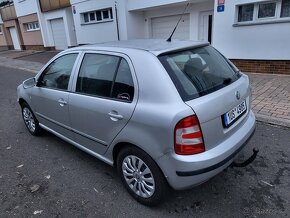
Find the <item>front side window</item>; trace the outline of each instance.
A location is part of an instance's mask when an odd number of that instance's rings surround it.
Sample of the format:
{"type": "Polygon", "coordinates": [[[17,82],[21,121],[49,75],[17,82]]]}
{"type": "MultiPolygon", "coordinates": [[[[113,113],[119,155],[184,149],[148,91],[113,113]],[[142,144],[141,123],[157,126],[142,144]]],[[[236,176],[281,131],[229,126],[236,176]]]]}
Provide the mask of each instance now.
{"type": "Polygon", "coordinates": [[[209,46],[202,47],[163,55],[159,56],[159,59],[167,71],[180,95],[183,100],[186,101],[211,93],[224,87],[230,84],[238,79],[240,75],[220,53],[216,51],[213,47],[209,46]]]}
{"type": "Polygon", "coordinates": [[[45,69],[40,77],[39,82],[39,86],[49,88],[64,90],[67,90],[71,73],[76,59],[78,55],[77,53],[72,53],[74,54],[68,54],[60,57],[55,60],[45,69]]]}
{"type": "Polygon", "coordinates": [[[133,101],[134,91],[133,80],[129,66],[126,60],[120,57],[110,55],[96,54],[85,54],[80,70],[77,81],[76,92],[95,96],[108,98],[112,98],[125,101],[133,101]]]}
{"type": "Polygon", "coordinates": [[[259,4],[258,17],[259,18],[264,18],[275,17],[276,8],[276,4],[274,1],[273,3],[269,3],[259,4]]]}
{"type": "Polygon", "coordinates": [[[248,5],[243,5],[239,6],[238,13],[238,22],[252,21],[253,20],[254,4],[246,4],[248,5]]]}
{"type": "Polygon", "coordinates": [[[282,0],[281,11],[281,17],[290,17],[290,0],[282,0]]]}

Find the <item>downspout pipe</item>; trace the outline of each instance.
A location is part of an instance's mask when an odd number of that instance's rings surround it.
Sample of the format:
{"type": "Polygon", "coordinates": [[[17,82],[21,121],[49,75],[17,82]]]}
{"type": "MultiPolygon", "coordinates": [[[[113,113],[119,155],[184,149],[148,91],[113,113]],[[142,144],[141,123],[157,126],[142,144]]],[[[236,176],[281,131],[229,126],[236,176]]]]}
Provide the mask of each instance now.
{"type": "Polygon", "coordinates": [[[116,0],[115,3],[115,8],[116,22],[117,34],[117,38],[119,42],[120,40],[119,25],[118,18],[117,3],[117,2],[116,0]]]}

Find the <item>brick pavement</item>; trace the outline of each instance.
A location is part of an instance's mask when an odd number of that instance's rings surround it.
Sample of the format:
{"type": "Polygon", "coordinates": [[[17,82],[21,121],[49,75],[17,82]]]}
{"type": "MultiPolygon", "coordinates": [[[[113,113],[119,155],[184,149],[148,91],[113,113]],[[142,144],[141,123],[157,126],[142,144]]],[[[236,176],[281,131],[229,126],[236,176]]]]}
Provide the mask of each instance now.
{"type": "Polygon", "coordinates": [[[248,73],[251,83],[253,89],[252,92],[253,96],[252,101],[252,107],[258,119],[264,121],[271,118],[272,122],[270,123],[279,124],[283,124],[290,127],[290,75],[284,75],[262,74],[248,73]]]}
{"type": "MultiPolygon", "coordinates": [[[[290,127],[290,75],[265,74],[247,73],[249,75],[253,90],[252,107],[256,115],[257,120],[274,124],[279,125],[290,127]]],[[[1,55],[2,52],[0,52],[0,65],[29,71],[35,73],[41,69],[44,64],[39,61],[43,62],[43,53],[39,53],[39,60],[37,53],[29,56],[26,61],[24,56],[20,58],[16,59],[8,58],[9,55],[1,55]],[[32,61],[28,61],[30,57],[32,61]]],[[[17,56],[14,52],[13,56],[17,56]]]]}

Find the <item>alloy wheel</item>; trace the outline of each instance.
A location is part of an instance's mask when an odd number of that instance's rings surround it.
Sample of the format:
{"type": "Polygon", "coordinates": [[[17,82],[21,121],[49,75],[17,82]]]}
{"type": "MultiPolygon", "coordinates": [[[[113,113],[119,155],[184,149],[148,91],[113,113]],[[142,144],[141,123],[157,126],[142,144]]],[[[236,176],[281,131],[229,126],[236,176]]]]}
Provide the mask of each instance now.
{"type": "Polygon", "coordinates": [[[23,109],[23,117],[25,124],[29,130],[29,131],[34,132],[35,132],[36,128],[35,120],[33,115],[31,111],[26,107],[24,108],[23,109]]]}
{"type": "Polygon", "coordinates": [[[122,171],[126,182],[133,192],[139,196],[144,198],[148,198],[152,196],[154,194],[155,190],[155,183],[153,175],[150,169],[141,159],[136,156],[132,155],[125,157],[122,163],[122,171]]]}

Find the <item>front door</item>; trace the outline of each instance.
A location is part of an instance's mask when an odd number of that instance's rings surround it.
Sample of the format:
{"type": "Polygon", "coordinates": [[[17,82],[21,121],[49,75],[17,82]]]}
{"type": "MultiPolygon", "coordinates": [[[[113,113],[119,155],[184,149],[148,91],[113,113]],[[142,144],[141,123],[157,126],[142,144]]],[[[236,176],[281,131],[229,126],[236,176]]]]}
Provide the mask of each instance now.
{"type": "Polygon", "coordinates": [[[199,31],[199,40],[203,41],[207,41],[211,43],[212,43],[212,33],[213,15],[213,11],[208,11],[204,12],[201,12],[200,14],[199,31]]]}
{"type": "Polygon", "coordinates": [[[55,49],[58,50],[63,50],[68,48],[68,46],[66,34],[65,29],[64,22],[62,18],[58,19],[54,19],[50,21],[51,25],[52,32],[52,36],[54,41],[55,49]]]}
{"type": "Polygon", "coordinates": [[[69,114],[68,112],[69,92],[68,92],[72,70],[75,64],[75,61],[79,53],[70,53],[62,56],[58,58],[48,65],[42,73],[38,79],[37,86],[34,87],[31,96],[35,113],[39,122],[49,129],[54,131],[68,138],[72,139],[73,135],[70,129],[69,114]]]}
{"type": "Polygon", "coordinates": [[[124,127],[130,119],[133,113],[137,100],[137,96],[133,80],[132,68],[128,59],[124,57],[113,55],[94,53],[86,53],[80,67],[79,74],[75,82],[75,92],[71,93],[69,98],[71,123],[72,128],[75,133],[75,141],[95,153],[103,154],[116,136],[124,127]]]}
{"type": "Polygon", "coordinates": [[[16,28],[14,27],[10,27],[9,30],[11,37],[13,45],[15,50],[21,50],[20,44],[16,28]]]}

